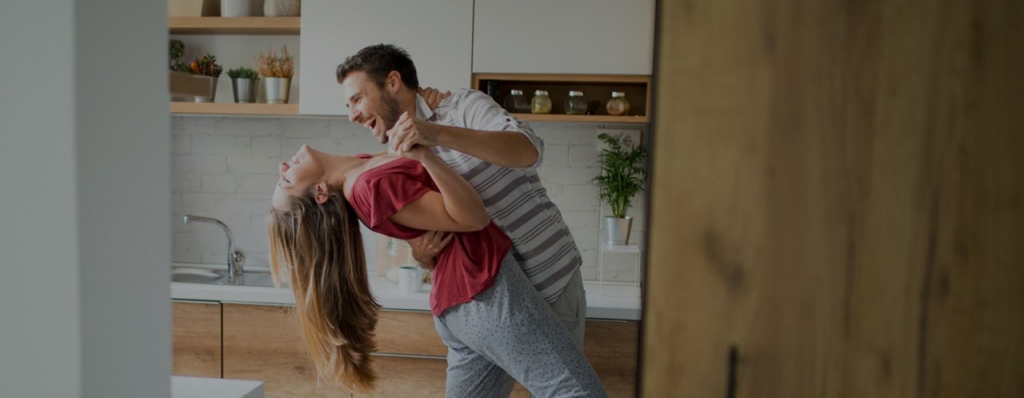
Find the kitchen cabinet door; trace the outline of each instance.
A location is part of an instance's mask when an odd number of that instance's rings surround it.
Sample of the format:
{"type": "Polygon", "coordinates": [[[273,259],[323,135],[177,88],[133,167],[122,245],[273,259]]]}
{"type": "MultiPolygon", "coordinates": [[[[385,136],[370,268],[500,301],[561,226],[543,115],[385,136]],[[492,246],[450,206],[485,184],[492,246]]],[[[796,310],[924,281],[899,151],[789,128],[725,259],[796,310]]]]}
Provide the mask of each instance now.
{"type": "Polygon", "coordinates": [[[473,73],[605,74],[652,75],[655,10],[655,0],[519,0],[515,1],[495,0],[475,0],[473,42],[473,73]]]}
{"type": "Polygon", "coordinates": [[[190,302],[172,302],[173,363],[172,374],[183,376],[210,377],[221,378],[221,304],[217,302],[210,303],[190,302]]]}
{"type": "Polygon", "coordinates": [[[303,2],[301,46],[304,57],[300,66],[302,99],[299,113],[319,115],[347,115],[342,98],[341,88],[336,79],[336,69],[346,58],[365,46],[382,43],[398,45],[408,51],[416,65],[420,84],[447,90],[469,87],[471,83],[473,0],[437,0],[428,2],[411,0],[340,1],[334,0],[307,0],[303,2]]]}
{"type": "MultiPolygon", "coordinates": [[[[224,378],[256,380],[264,381],[266,397],[329,397],[348,396],[343,390],[318,382],[315,368],[301,335],[293,307],[264,305],[224,304],[224,378]]],[[[376,390],[365,396],[394,397],[406,396],[429,397],[443,397],[447,364],[443,358],[418,357],[413,352],[394,352],[374,357],[374,365],[379,377],[376,390]]],[[[395,320],[405,318],[401,315],[393,316],[393,312],[383,311],[376,331],[378,342],[394,341],[409,334],[395,320]]],[[[428,330],[419,329],[420,334],[435,335],[432,327],[428,330]]]]}

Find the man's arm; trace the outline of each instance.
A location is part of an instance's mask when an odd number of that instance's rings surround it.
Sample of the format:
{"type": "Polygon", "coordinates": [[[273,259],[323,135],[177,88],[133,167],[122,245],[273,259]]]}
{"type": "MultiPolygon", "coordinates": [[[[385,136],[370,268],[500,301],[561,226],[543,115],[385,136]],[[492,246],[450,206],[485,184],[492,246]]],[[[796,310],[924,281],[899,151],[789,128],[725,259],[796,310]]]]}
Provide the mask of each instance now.
{"type": "Polygon", "coordinates": [[[489,97],[477,90],[454,99],[460,104],[455,108],[460,112],[458,116],[468,128],[439,125],[414,118],[414,124],[406,129],[399,129],[389,132],[389,143],[395,152],[400,153],[410,150],[414,145],[439,146],[450,148],[499,166],[513,168],[523,168],[536,165],[540,160],[543,142],[534,136],[532,130],[523,125],[489,97]]]}
{"type": "Polygon", "coordinates": [[[539,155],[535,146],[523,133],[515,131],[487,131],[449,126],[444,126],[416,119],[411,130],[398,132],[395,137],[388,137],[396,152],[400,153],[410,150],[416,144],[446,147],[476,157],[489,163],[504,167],[515,168],[521,168],[528,167],[537,163],[539,155]]]}

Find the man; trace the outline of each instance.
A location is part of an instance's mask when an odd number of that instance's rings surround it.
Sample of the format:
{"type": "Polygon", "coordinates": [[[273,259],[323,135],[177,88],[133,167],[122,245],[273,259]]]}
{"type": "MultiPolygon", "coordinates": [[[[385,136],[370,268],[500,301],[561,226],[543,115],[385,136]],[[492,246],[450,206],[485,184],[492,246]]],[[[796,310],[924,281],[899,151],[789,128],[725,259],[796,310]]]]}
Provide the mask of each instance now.
{"type": "MultiPolygon", "coordinates": [[[[579,252],[558,208],[549,199],[537,173],[543,153],[543,142],[529,126],[513,117],[487,95],[475,90],[458,90],[432,110],[417,91],[419,84],[413,61],[404,50],[391,45],[368,46],[347,59],[337,70],[337,79],[342,86],[351,121],[366,126],[379,141],[399,153],[410,150],[414,145],[429,146],[443,160],[466,179],[481,196],[493,220],[512,239],[515,258],[541,297],[547,301],[578,346],[582,348],[585,320],[586,302],[579,268],[582,262],[579,252]]],[[[434,234],[427,234],[425,241],[413,242],[416,257],[428,269],[431,265],[429,245],[435,249],[448,243],[434,234]]],[[[514,383],[509,383],[506,388],[510,391],[514,383]]]]}

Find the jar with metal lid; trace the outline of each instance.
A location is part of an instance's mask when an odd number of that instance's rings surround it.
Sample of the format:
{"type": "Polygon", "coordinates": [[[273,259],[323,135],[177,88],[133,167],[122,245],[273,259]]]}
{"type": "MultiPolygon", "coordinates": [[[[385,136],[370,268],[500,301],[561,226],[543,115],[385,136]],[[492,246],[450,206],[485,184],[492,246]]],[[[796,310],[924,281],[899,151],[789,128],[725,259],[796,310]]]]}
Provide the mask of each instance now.
{"type": "Polygon", "coordinates": [[[618,116],[627,115],[630,109],[630,104],[625,98],[625,92],[612,92],[611,98],[606,105],[606,109],[609,115],[618,116]]]}
{"type": "Polygon", "coordinates": [[[505,100],[504,103],[504,109],[511,113],[530,113],[530,103],[525,97],[522,90],[513,89],[505,100]]]}
{"type": "Polygon", "coordinates": [[[547,114],[551,112],[552,106],[552,102],[546,90],[536,90],[534,96],[531,101],[531,113],[538,114],[547,114]]]}
{"type": "Polygon", "coordinates": [[[587,113],[587,104],[584,98],[582,91],[569,91],[569,96],[565,102],[565,114],[572,115],[583,115],[587,113]]]}

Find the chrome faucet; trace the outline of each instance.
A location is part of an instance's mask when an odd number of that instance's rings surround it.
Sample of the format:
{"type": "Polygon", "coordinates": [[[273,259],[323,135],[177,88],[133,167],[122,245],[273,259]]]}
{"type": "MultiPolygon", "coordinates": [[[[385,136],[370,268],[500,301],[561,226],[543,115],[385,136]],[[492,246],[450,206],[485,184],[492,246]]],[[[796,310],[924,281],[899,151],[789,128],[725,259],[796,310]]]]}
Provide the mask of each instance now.
{"type": "Polygon", "coordinates": [[[243,265],[245,257],[243,252],[235,249],[233,245],[233,236],[231,231],[227,225],[217,219],[192,215],[185,215],[183,221],[186,225],[193,221],[215,224],[221,227],[224,231],[228,240],[227,260],[228,272],[228,283],[236,284],[236,279],[240,282],[243,276],[243,265]]]}

